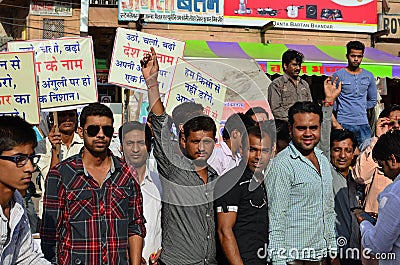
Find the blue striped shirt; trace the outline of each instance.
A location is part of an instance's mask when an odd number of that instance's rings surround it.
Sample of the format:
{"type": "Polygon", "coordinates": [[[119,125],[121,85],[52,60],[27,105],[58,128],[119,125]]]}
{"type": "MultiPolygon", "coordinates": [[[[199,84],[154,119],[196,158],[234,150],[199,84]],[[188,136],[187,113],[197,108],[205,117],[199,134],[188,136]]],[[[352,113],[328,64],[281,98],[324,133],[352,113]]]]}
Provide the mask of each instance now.
{"type": "Polygon", "coordinates": [[[331,171],[329,161],[317,147],[314,151],[319,163],[321,175],[310,160],[302,155],[291,142],[288,147],[283,150],[273,159],[270,170],[267,175],[266,182],[269,210],[270,234],[270,243],[268,250],[274,264],[284,264],[295,259],[302,260],[320,260],[330,253],[336,253],[334,198],[333,193],[331,171]]]}

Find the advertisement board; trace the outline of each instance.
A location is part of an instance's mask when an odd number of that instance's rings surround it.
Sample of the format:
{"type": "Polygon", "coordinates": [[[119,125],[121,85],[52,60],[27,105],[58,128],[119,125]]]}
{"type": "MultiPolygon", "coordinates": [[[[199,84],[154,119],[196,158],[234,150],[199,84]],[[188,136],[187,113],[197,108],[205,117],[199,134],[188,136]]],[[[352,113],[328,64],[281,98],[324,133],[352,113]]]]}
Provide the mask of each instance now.
{"type": "Polygon", "coordinates": [[[145,21],[174,23],[205,24],[222,24],[224,8],[223,9],[224,0],[141,0],[143,1],[135,0],[121,0],[119,3],[119,12],[118,19],[121,21],[137,21],[139,14],[143,14],[145,21]]]}
{"type": "Polygon", "coordinates": [[[270,21],[274,21],[274,27],[283,28],[340,31],[363,32],[376,32],[377,26],[377,0],[298,0],[294,1],[290,0],[272,1],[267,2],[254,0],[230,0],[224,2],[224,25],[261,26],[266,24],[270,21]]]}

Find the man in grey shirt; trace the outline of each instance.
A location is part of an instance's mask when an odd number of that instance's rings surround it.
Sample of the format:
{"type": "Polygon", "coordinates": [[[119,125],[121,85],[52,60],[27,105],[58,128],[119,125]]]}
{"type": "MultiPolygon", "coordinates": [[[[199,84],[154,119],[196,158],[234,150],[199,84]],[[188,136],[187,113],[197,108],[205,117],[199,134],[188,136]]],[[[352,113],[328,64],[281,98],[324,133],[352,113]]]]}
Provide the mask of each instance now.
{"type": "Polygon", "coordinates": [[[175,264],[185,265],[216,264],[215,227],[213,205],[213,181],[217,176],[215,170],[210,167],[207,162],[214,148],[216,131],[216,126],[213,120],[207,116],[198,116],[186,122],[183,126],[184,137],[182,143],[185,155],[176,153],[171,142],[170,129],[167,125],[169,118],[165,111],[160,99],[157,78],[159,69],[155,50],[151,47],[151,54],[147,54],[141,62],[142,66],[142,73],[148,88],[149,105],[151,109],[150,115],[154,132],[154,155],[157,161],[158,169],[163,187],[162,243],[163,251],[159,260],[159,264],[177,265],[175,264]]]}
{"type": "Polygon", "coordinates": [[[341,90],[341,84],[339,84],[339,89],[335,89],[338,78],[335,78],[333,86],[330,83],[330,77],[325,83],[325,89],[326,99],[323,105],[323,120],[321,132],[321,139],[319,147],[331,162],[332,183],[334,196],[336,218],[335,222],[338,250],[338,255],[341,265],[361,265],[360,254],[360,235],[358,223],[354,215],[352,214],[351,209],[359,206],[357,195],[358,186],[352,177],[350,167],[354,156],[354,152],[357,145],[353,132],[343,129],[334,129],[331,133],[332,121],[332,113],[333,107],[328,103],[335,101],[341,90]]]}
{"type": "Polygon", "coordinates": [[[282,66],[284,71],[284,75],[273,80],[269,86],[268,91],[268,100],[270,107],[275,119],[279,119],[288,121],[288,110],[295,102],[302,101],[313,101],[308,83],[299,76],[304,58],[303,54],[294,50],[287,50],[282,56],[282,66]]]}

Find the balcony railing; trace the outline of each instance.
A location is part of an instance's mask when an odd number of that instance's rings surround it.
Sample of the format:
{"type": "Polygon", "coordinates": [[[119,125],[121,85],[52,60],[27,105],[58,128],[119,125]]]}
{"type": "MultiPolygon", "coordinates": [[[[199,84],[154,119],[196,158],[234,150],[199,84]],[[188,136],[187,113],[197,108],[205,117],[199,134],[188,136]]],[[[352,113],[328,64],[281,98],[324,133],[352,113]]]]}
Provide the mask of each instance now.
{"type": "Polygon", "coordinates": [[[118,4],[118,0],[90,0],[89,4],[92,5],[100,5],[113,6],[117,6],[118,4]]]}

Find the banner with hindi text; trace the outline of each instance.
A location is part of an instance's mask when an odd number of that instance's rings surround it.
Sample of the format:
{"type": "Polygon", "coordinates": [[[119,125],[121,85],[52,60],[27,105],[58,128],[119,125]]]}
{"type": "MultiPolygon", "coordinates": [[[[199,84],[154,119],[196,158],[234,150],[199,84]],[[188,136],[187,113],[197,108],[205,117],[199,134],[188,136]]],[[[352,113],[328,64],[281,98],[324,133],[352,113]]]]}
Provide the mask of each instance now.
{"type": "Polygon", "coordinates": [[[173,71],[179,57],[183,57],[185,43],[180,41],[175,40],[141,32],[122,28],[118,28],[116,35],[111,63],[110,66],[108,82],[122,86],[146,90],[145,81],[141,73],[140,61],[144,55],[150,53],[150,47],[153,47],[157,53],[158,62],[160,67],[158,79],[159,83],[160,92],[165,94],[170,86],[171,78],[173,71]]]}
{"type": "Polygon", "coordinates": [[[38,94],[34,61],[34,52],[7,52],[5,53],[0,53],[0,115],[17,115],[21,117],[31,124],[39,124],[39,117],[38,94]]]}
{"type": "Polygon", "coordinates": [[[63,107],[87,104],[93,102],[97,102],[97,89],[96,74],[94,64],[93,44],[91,37],[66,38],[42,40],[22,41],[8,42],[8,51],[34,51],[36,60],[35,64],[38,77],[39,89],[39,101],[41,109],[46,109],[58,107],[63,107]]]}
{"type": "Polygon", "coordinates": [[[176,67],[166,105],[166,112],[171,115],[173,109],[181,103],[190,101],[202,104],[204,108],[204,114],[209,115],[215,121],[218,129],[221,120],[227,87],[216,79],[180,58],[176,67]]]}

